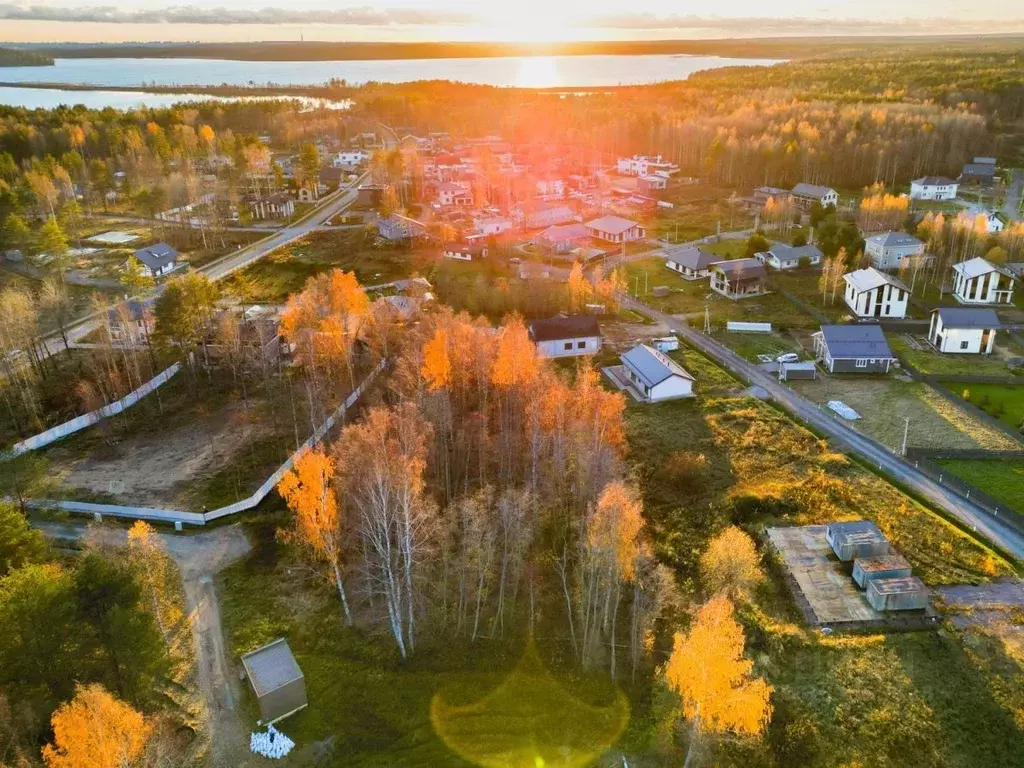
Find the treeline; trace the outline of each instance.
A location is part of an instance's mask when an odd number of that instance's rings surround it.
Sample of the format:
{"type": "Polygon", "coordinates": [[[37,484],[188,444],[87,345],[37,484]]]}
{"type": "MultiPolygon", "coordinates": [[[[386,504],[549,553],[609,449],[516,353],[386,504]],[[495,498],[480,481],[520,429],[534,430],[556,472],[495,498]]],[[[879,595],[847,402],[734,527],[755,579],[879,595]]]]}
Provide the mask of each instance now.
{"type": "Polygon", "coordinates": [[[53,58],[46,54],[34,51],[8,48],[0,48],[0,67],[33,66],[49,66],[54,64],[53,58]]]}

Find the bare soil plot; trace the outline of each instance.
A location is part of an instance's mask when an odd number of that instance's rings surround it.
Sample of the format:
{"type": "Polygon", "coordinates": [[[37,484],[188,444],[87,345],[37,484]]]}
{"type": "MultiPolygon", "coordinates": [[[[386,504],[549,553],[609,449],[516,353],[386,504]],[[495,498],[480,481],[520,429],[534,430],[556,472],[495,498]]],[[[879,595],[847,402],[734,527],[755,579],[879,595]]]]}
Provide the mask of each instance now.
{"type": "Polygon", "coordinates": [[[790,382],[794,389],[815,402],[823,405],[831,400],[841,400],[858,412],[862,419],[849,424],[893,449],[898,449],[902,445],[905,416],[910,418],[908,445],[923,448],[1017,450],[1021,446],[1001,432],[979,421],[940,396],[924,383],[890,378],[865,378],[822,376],[814,381],[790,382]]]}

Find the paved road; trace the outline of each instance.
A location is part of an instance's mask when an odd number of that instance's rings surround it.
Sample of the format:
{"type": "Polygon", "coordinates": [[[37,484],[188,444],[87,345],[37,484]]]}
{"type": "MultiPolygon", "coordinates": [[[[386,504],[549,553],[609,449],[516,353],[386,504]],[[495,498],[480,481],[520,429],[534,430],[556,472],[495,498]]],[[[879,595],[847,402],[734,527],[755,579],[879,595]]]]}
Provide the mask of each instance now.
{"type": "Polygon", "coordinates": [[[1003,208],[1003,213],[1012,221],[1022,218],[1022,213],[1020,209],[1021,199],[1024,194],[1024,170],[1020,169],[1013,169],[1011,182],[1007,190],[1003,208]]]}
{"type": "Polygon", "coordinates": [[[622,304],[665,324],[682,338],[734,373],[768,393],[769,397],[792,414],[821,432],[837,440],[853,453],[876,466],[935,506],[989,539],[1017,559],[1024,561],[1024,535],[990,513],[966,501],[920,472],[912,465],[876,441],[856,431],[823,411],[811,402],[729,349],[693,329],[677,318],[658,311],[627,297],[622,304]]]}

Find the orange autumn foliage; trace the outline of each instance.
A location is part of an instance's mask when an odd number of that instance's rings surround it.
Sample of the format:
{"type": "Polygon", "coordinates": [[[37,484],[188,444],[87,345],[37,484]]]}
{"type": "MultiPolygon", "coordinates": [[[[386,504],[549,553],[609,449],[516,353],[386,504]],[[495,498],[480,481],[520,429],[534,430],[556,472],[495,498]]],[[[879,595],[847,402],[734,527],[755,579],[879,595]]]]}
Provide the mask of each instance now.
{"type": "Polygon", "coordinates": [[[285,474],[278,485],[278,491],[288,506],[296,515],[297,533],[301,541],[309,546],[321,558],[332,561],[337,557],[339,512],[337,497],[331,483],[336,465],[332,458],[318,449],[304,451],[296,460],[293,469],[285,474]]]}
{"type": "Polygon", "coordinates": [[[588,527],[588,538],[592,547],[609,551],[613,553],[619,575],[625,581],[632,581],[635,574],[635,563],[640,550],[639,534],[643,525],[642,512],[642,504],[636,490],[618,481],[607,484],[601,494],[588,527]]]}
{"type": "Polygon", "coordinates": [[[504,388],[518,387],[532,383],[537,378],[540,368],[540,363],[534,343],[530,339],[525,325],[519,316],[513,314],[505,323],[499,332],[496,357],[492,365],[491,378],[493,383],[504,388]]]}
{"type": "Polygon", "coordinates": [[[447,387],[451,381],[452,367],[448,352],[448,337],[444,328],[438,328],[432,338],[424,345],[423,364],[421,368],[421,374],[427,383],[428,389],[435,391],[447,387]]]}
{"type": "Polygon", "coordinates": [[[47,768],[121,768],[136,764],[143,754],[152,729],[141,714],[109,693],[99,683],[86,686],[77,686],[74,698],[57,708],[50,719],[54,734],[53,743],[43,746],[42,755],[47,768]]]}
{"type": "Polygon", "coordinates": [[[694,721],[694,729],[700,733],[731,733],[756,736],[762,734],[770,720],[772,709],[770,698],[773,689],[764,679],[751,677],[753,662],[743,656],[745,640],[742,628],[735,618],[733,605],[727,597],[720,595],[713,598],[698,610],[688,634],[676,633],[672,653],[664,669],[664,675],[669,686],[681,696],[684,716],[694,721]]]}

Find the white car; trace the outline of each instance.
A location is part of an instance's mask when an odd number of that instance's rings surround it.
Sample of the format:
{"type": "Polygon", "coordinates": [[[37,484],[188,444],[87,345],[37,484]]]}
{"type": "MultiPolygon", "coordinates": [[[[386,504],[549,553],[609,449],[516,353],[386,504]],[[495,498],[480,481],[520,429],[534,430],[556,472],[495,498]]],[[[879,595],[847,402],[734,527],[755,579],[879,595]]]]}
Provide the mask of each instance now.
{"type": "Polygon", "coordinates": [[[799,361],[799,355],[795,353],[785,353],[780,355],[776,359],[776,363],[794,363],[799,361]]]}

